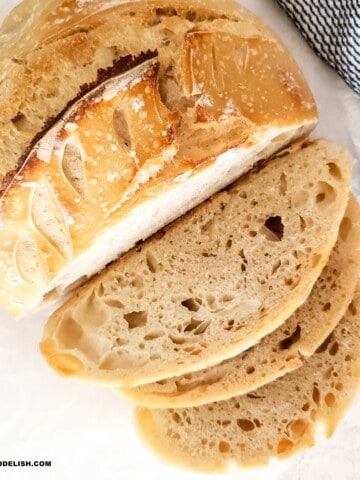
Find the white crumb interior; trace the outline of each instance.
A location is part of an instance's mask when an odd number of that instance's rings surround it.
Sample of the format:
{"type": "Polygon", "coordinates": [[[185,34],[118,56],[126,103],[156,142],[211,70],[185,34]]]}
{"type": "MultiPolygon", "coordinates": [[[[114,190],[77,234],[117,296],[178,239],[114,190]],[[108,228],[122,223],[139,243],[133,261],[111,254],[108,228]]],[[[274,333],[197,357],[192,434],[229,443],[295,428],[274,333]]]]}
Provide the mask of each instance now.
{"type": "MultiPolygon", "coordinates": [[[[70,286],[78,284],[80,279],[84,281],[96,273],[130,249],[139,241],[147,238],[215,193],[228,185],[252,168],[257,161],[268,157],[297,138],[308,132],[313,126],[312,122],[298,126],[267,129],[257,141],[255,145],[251,147],[234,148],[217,157],[216,161],[199,174],[188,177],[183,176],[179,182],[174,181],[172,187],[155,198],[147,201],[137,207],[119,223],[98,238],[89,249],[71,262],[53,281],[43,293],[45,295],[55,289],[61,295],[68,290],[70,286]]],[[[40,302],[37,298],[29,310],[40,302]]]]}

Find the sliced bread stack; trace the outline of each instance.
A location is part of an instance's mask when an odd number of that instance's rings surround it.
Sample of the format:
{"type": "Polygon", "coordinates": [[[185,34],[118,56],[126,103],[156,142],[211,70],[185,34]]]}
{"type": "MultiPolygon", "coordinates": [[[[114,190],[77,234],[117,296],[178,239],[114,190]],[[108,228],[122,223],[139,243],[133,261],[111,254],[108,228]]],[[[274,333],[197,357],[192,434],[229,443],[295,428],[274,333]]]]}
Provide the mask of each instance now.
{"type": "Polygon", "coordinates": [[[340,146],[325,140],[306,140],[291,146],[131,251],[83,287],[51,317],[45,327],[41,350],[49,364],[60,374],[116,387],[121,393],[142,406],[135,411],[138,430],[148,446],[161,456],[183,467],[203,471],[222,471],[235,462],[239,466],[264,465],[273,457],[283,458],[313,444],[318,422],[324,422],[330,435],[356,393],[360,379],[359,325],[360,291],[357,287],[360,262],[360,207],[350,193],[351,167],[348,155],[340,146]]]}
{"type": "Polygon", "coordinates": [[[207,403],[226,399],[249,392],[303,365],[303,359],[312,356],[320,345],[327,339],[339,322],[353,297],[360,270],[360,208],[355,199],[351,196],[345,216],[341,224],[337,242],[326,266],[318,279],[305,303],[287,320],[276,330],[261,340],[257,345],[241,354],[209,368],[130,389],[121,388],[120,392],[136,403],[151,406],[166,408],[196,406],[207,403]]]}
{"type": "Polygon", "coordinates": [[[270,457],[285,457],[313,443],[317,421],[324,421],[330,434],[357,390],[360,355],[358,334],[360,290],[355,291],[360,263],[360,212],[356,200],[350,196],[351,168],[349,156],[340,146],[325,140],[305,140],[319,120],[314,98],[300,70],[283,44],[261,21],[232,0],[50,1],[23,0],[0,29],[0,305],[17,317],[70,292],[97,274],[50,318],[45,327],[40,349],[49,364],[62,375],[110,386],[141,406],[135,414],[140,433],[151,449],[183,466],[205,471],[224,470],[231,462],[243,466],[267,463],[270,457]]]}
{"type": "Polygon", "coordinates": [[[305,301],[327,262],[335,244],[348,201],[351,172],[349,158],[343,149],[330,142],[320,140],[297,144],[270,161],[260,171],[251,173],[121,258],[89,283],[52,316],[46,325],[41,350],[52,366],[61,373],[102,383],[133,387],[211,367],[252,347],[263,337],[279,327],[305,301]]]}
{"type": "Polygon", "coordinates": [[[353,400],[358,390],[360,378],[360,292],[359,287],[347,312],[332,334],[304,364],[301,368],[249,394],[220,402],[191,408],[162,410],[138,408],[136,412],[136,420],[140,434],[147,445],[160,456],[183,467],[206,472],[224,471],[233,463],[243,467],[250,467],[267,464],[271,458],[283,459],[303,449],[314,445],[319,424],[324,424],[327,437],[331,435],[353,400]]]}

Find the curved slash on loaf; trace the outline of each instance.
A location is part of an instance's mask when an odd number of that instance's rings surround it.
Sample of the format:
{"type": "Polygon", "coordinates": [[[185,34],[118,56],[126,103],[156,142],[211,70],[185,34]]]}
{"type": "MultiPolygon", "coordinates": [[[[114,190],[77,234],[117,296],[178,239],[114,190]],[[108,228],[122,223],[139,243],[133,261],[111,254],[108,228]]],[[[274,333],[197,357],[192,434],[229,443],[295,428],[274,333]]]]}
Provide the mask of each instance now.
{"type": "Polygon", "coordinates": [[[0,203],[4,228],[0,228],[0,256],[5,268],[0,267],[0,303],[16,316],[24,316],[50,292],[60,295],[73,289],[131,248],[139,241],[153,234],[250,170],[256,163],[310,132],[317,122],[317,110],[312,94],[299,68],[276,36],[257,18],[238,4],[230,1],[198,0],[145,0],[141,2],[86,2],[79,8],[76,2],[67,2],[65,15],[59,0],[50,0],[34,6],[34,16],[27,20],[22,5],[13,13],[17,26],[9,38],[6,26],[0,32],[9,40],[0,53],[5,71],[0,86],[0,142],[3,160],[0,164],[0,175],[5,175],[0,203]],[[14,263],[14,246],[19,240],[16,229],[36,242],[47,265],[48,279],[47,285],[31,286],[23,280],[14,263]],[[56,224],[46,231],[33,225],[29,214],[32,189],[42,178],[49,182],[58,206],[56,224]]]}
{"type": "Polygon", "coordinates": [[[175,126],[178,118],[176,113],[172,113],[162,104],[158,90],[158,63],[156,57],[146,60],[127,71],[106,80],[80,97],[32,147],[19,170],[6,186],[1,196],[2,220],[1,236],[5,238],[15,234],[14,243],[2,243],[3,255],[8,250],[9,255],[2,265],[0,273],[6,279],[13,256],[11,249],[20,242],[16,252],[17,269],[13,270],[13,276],[18,272],[18,281],[11,280],[12,295],[5,294],[5,284],[0,289],[0,301],[12,311],[19,309],[24,290],[28,299],[33,291],[35,301],[40,288],[50,290],[54,278],[66,264],[92,243],[94,227],[101,225],[106,231],[110,216],[118,214],[119,206],[145,182],[164,166],[177,152],[175,126]],[[36,264],[25,266],[21,236],[27,237],[33,246],[35,242],[43,260],[36,265],[43,265],[47,274],[47,282],[29,282],[29,272],[36,264]],[[116,113],[121,110],[129,138],[129,145],[125,145],[116,121],[116,113]],[[21,234],[16,235],[14,227],[18,222],[22,223],[21,234]]]}

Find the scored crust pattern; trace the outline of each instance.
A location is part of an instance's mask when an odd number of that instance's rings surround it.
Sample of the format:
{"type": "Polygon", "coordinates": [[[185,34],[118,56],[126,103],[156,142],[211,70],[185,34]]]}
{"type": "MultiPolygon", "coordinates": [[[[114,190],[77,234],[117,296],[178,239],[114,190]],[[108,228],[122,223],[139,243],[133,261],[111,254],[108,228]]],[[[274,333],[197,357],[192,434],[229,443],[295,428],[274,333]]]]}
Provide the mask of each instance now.
{"type": "MultiPolygon", "coordinates": [[[[128,5],[115,7],[123,12],[115,15],[94,5],[85,7],[92,13],[83,21],[90,23],[80,34],[66,29],[67,15],[55,29],[65,33],[57,39],[52,25],[50,43],[39,45],[36,51],[18,51],[16,67],[21,70],[23,64],[32,73],[38,90],[18,86],[20,74],[4,92],[1,88],[9,83],[8,76],[0,87],[0,108],[2,99],[19,93],[18,111],[8,118],[17,138],[28,139],[29,134],[40,130],[39,119],[33,117],[32,99],[42,92],[44,109],[59,96],[59,105],[68,86],[59,86],[57,77],[44,88],[47,71],[40,71],[43,64],[50,70],[58,68],[55,60],[58,50],[65,67],[79,57],[88,66],[100,52],[94,47],[104,35],[104,43],[113,42],[111,53],[114,67],[98,69],[97,81],[83,69],[80,75],[88,84],[79,84],[72,97],[65,99],[70,104],[53,118],[43,117],[46,126],[26,148],[16,171],[6,175],[1,196],[0,275],[4,280],[0,287],[0,302],[15,314],[40,301],[43,295],[54,288],[58,277],[69,264],[90,248],[94,241],[122,220],[133,208],[160,194],[175,182],[180,182],[210,166],[218,155],[233,147],[253,148],[261,135],[274,128],[299,127],[299,135],[316,122],[316,108],[310,91],[298,67],[278,40],[251,15],[241,9],[241,19],[213,9],[213,5],[181,2],[162,8],[151,2],[141,2],[133,12],[128,5]],[[27,266],[24,255],[15,254],[15,246],[29,238],[36,244],[43,260],[27,266]],[[143,33],[136,47],[130,46],[132,39],[119,35],[125,24],[137,31],[141,24],[143,33]],[[24,272],[36,269],[41,277],[44,263],[47,271],[47,284],[31,282],[24,272]],[[275,87],[279,95],[271,94],[275,87]],[[130,45],[116,46],[120,42],[130,45]]],[[[14,107],[15,103],[1,109],[4,119],[14,107]]],[[[44,10],[44,36],[51,18],[44,10]]],[[[280,136],[276,141],[281,147],[286,140],[280,136]]],[[[78,9],[72,13],[78,19],[78,9]]]]}

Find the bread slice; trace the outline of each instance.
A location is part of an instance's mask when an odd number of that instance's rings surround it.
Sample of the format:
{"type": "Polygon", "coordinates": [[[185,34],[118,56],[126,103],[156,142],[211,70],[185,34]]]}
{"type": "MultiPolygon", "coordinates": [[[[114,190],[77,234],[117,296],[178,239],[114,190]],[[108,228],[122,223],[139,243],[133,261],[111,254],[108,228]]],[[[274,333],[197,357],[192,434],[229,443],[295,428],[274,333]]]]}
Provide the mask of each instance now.
{"type": "Polygon", "coordinates": [[[0,198],[2,221],[0,232],[0,304],[18,318],[37,307],[51,291],[63,295],[135,245],[241,176],[255,164],[311,130],[317,122],[317,111],[312,95],[298,67],[280,41],[260,20],[235,3],[195,0],[164,0],[133,2],[74,2],[25,0],[6,21],[0,33],[1,50],[0,55],[0,180],[5,177],[0,198]],[[226,70],[222,64],[224,57],[227,61],[226,70]]]}
{"type": "Polygon", "coordinates": [[[119,393],[138,404],[154,408],[180,408],[199,405],[226,399],[252,391],[301,366],[304,358],[312,355],[334,329],[344,314],[354,294],[360,271],[360,208],[355,198],[351,197],[345,216],[341,224],[337,242],[328,262],[305,304],[298,309],[286,322],[251,349],[214,367],[131,389],[120,389],[119,393]]]}
{"type": "Polygon", "coordinates": [[[147,446],[163,459],[182,467],[205,472],[215,472],[227,470],[233,464],[240,467],[253,467],[267,464],[272,459],[285,459],[306,448],[313,446],[320,424],[324,426],[327,438],[332,435],[342,417],[351,404],[358,390],[360,381],[360,290],[358,287],[354,299],[340,324],[314,355],[305,361],[302,367],[267,385],[247,395],[233,398],[222,402],[186,409],[153,410],[145,408],[137,408],[135,417],[139,433],[147,446]]]}
{"type": "Polygon", "coordinates": [[[53,314],[45,326],[41,350],[50,365],[62,374],[113,385],[131,387],[206,368],[238,354],[254,345],[258,340],[278,327],[304,302],[326,263],[336,240],[340,224],[345,212],[349,194],[351,169],[348,155],[340,146],[325,140],[296,144],[291,152],[286,151],[271,161],[260,171],[246,176],[228,189],[214,197],[116,262],[83,288],[61,308],[53,314]]]}

